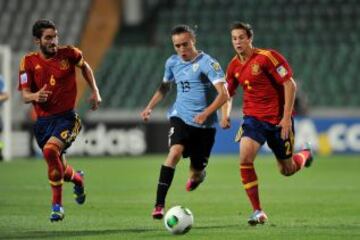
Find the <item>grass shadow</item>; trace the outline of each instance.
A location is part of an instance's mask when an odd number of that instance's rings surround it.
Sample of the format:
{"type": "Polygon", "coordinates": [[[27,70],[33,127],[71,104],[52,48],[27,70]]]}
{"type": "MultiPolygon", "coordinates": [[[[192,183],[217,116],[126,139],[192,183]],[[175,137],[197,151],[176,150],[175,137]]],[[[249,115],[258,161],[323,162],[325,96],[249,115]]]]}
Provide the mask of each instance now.
{"type": "MultiPolygon", "coordinates": [[[[115,235],[119,234],[134,233],[134,234],[139,233],[154,233],[159,232],[159,228],[132,228],[128,229],[111,229],[97,230],[63,231],[22,231],[10,233],[6,233],[4,236],[0,236],[0,240],[30,239],[53,239],[59,238],[70,239],[75,237],[98,236],[115,235]]],[[[237,223],[232,225],[215,225],[197,226],[192,229],[221,229],[238,228],[239,226],[237,223]]]]}
{"type": "Polygon", "coordinates": [[[68,239],[72,237],[77,237],[75,236],[82,237],[90,236],[105,235],[119,234],[130,233],[141,233],[158,231],[158,229],[145,229],[135,228],[133,229],[115,229],[95,230],[91,230],[69,231],[23,231],[11,233],[7,233],[7,235],[1,236],[0,235],[0,239],[35,239],[58,238],[64,238],[68,239]]]}

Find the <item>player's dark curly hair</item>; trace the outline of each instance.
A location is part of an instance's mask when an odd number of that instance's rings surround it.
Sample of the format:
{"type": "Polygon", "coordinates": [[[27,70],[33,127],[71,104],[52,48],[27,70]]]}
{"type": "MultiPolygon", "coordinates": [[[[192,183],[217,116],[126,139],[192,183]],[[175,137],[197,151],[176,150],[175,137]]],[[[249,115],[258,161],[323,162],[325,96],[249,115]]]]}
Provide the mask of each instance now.
{"type": "Polygon", "coordinates": [[[172,28],[171,32],[171,36],[183,33],[190,33],[194,39],[196,36],[194,28],[193,30],[190,26],[183,24],[179,24],[181,25],[177,25],[172,28]]]}
{"type": "Polygon", "coordinates": [[[52,21],[45,19],[40,19],[35,22],[32,29],[32,35],[36,38],[40,39],[44,30],[44,29],[51,28],[55,30],[56,30],[56,26],[55,25],[52,21]]]}
{"type": "Polygon", "coordinates": [[[233,22],[230,27],[230,31],[237,29],[242,29],[246,31],[248,37],[251,38],[254,36],[254,33],[252,28],[250,24],[238,21],[234,22],[233,22]]]}

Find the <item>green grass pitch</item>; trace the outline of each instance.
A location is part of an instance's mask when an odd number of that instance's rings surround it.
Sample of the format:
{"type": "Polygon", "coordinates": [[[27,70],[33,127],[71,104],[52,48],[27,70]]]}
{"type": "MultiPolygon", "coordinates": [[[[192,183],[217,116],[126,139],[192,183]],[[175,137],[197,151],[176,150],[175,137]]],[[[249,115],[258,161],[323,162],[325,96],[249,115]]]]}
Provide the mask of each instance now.
{"type": "Polygon", "coordinates": [[[313,166],[291,177],[283,177],[278,172],[275,160],[270,156],[259,156],[256,162],[256,166],[260,184],[260,195],[263,207],[269,218],[269,222],[265,225],[253,227],[246,225],[251,209],[240,181],[238,156],[212,156],[207,171],[207,179],[195,192],[185,192],[185,185],[188,174],[188,160],[182,160],[178,165],[172,187],[169,192],[166,206],[184,205],[193,211],[195,222],[192,230],[184,236],[173,236],[165,230],[162,221],[155,221],[150,216],[153,206],[160,165],[164,159],[164,155],[151,156],[111,158],[87,158],[69,159],[74,168],[85,170],[87,201],[84,206],[78,206],[73,199],[71,183],[64,184],[64,205],[66,217],[61,223],[49,223],[50,205],[50,190],[47,180],[46,166],[43,160],[18,160],[8,163],[0,163],[0,239],[176,239],[223,239],[267,239],[312,239],[316,240],[347,239],[360,239],[360,156],[344,155],[317,158],[313,166]]]}

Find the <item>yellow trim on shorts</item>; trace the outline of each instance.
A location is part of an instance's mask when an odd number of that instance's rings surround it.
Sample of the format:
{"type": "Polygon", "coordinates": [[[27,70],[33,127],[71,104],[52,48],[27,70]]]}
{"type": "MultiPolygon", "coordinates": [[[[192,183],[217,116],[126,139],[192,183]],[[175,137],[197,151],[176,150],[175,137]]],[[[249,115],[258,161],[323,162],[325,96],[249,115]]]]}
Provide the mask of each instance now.
{"type": "Polygon", "coordinates": [[[243,134],[243,130],[241,126],[238,130],[234,140],[236,142],[240,142],[241,138],[243,134]]]}

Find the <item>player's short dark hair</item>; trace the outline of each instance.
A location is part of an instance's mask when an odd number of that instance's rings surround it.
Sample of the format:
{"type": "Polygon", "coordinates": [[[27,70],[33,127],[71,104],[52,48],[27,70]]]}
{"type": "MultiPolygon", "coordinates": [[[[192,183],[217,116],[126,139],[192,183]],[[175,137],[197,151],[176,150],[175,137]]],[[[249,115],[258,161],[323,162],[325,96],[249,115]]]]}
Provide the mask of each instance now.
{"type": "Polygon", "coordinates": [[[233,22],[230,27],[230,29],[231,31],[237,29],[242,29],[246,31],[248,37],[251,38],[253,37],[254,33],[252,28],[250,24],[238,21],[237,22],[233,22]]]}
{"type": "Polygon", "coordinates": [[[45,19],[40,19],[35,22],[32,29],[32,35],[35,37],[40,39],[42,35],[44,29],[51,28],[55,30],[56,30],[56,26],[55,25],[52,21],[45,19]]]}
{"type": "Polygon", "coordinates": [[[196,36],[194,28],[193,30],[190,26],[183,24],[179,24],[181,25],[177,25],[172,28],[171,32],[171,36],[183,33],[189,33],[195,38],[196,36]]]}

